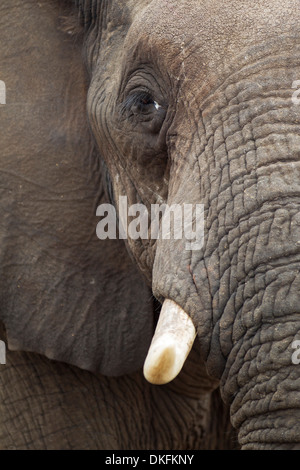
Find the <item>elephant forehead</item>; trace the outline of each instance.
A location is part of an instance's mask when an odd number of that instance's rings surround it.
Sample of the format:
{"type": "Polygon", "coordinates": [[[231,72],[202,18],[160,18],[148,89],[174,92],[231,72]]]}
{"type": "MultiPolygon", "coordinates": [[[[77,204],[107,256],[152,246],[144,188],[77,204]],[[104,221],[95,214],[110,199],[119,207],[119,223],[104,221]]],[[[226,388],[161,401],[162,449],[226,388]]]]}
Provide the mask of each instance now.
{"type": "MultiPolygon", "coordinates": [[[[143,43],[148,45],[152,52],[163,52],[167,67],[186,60],[192,68],[194,63],[199,68],[199,58],[206,74],[208,68],[214,68],[219,63],[224,61],[224,54],[228,62],[232,61],[232,57],[237,56],[243,49],[248,50],[251,46],[266,42],[270,45],[281,35],[299,34],[300,15],[299,0],[259,0],[255,2],[251,0],[242,1],[238,0],[153,0],[141,13],[137,14],[129,32],[127,39],[131,44],[143,43]],[[173,61],[177,57],[181,60],[173,61]]],[[[197,73],[202,73],[198,68],[197,73]]]]}

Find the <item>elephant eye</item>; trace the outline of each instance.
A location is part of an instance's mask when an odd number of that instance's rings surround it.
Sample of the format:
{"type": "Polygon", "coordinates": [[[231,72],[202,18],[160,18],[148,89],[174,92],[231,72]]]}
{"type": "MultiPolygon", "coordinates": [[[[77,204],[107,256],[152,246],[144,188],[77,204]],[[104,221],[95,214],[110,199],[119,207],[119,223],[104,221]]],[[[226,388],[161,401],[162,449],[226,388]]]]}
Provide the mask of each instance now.
{"type": "Polygon", "coordinates": [[[128,96],[122,104],[121,107],[121,111],[122,115],[128,118],[132,116],[144,115],[148,115],[155,114],[163,108],[159,103],[155,101],[149,92],[137,92],[128,96]]]}
{"type": "Polygon", "coordinates": [[[134,127],[135,131],[147,133],[154,135],[159,134],[166,115],[166,111],[165,107],[159,104],[148,91],[137,91],[130,94],[121,105],[121,117],[134,127]]]}

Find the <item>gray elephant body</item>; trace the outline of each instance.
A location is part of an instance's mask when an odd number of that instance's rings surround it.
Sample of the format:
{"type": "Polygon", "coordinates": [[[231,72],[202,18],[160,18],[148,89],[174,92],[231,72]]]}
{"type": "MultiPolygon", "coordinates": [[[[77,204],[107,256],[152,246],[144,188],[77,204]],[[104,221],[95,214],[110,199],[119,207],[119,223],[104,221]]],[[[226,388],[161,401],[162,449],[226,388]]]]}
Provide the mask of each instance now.
{"type": "Polygon", "coordinates": [[[141,372],[117,378],[107,377],[85,371],[73,366],[49,360],[34,353],[16,352],[7,352],[7,365],[1,366],[0,385],[0,450],[162,450],[233,449],[237,448],[236,435],[230,424],[228,410],[224,405],[220,397],[219,390],[210,391],[210,382],[206,383],[207,391],[202,380],[200,369],[195,375],[193,366],[197,366],[195,359],[190,362],[192,373],[183,372],[174,384],[163,387],[157,387],[146,382],[141,372]]]}
{"type": "Polygon", "coordinates": [[[299,309],[299,195],[299,133],[300,109],[292,99],[292,83],[300,77],[299,45],[300,17],[297,0],[244,1],[171,0],[55,1],[13,0],[14,8],[1,8],[5,26],[1,31],[1,78],[7,85],[7,103],[1,107],[1,182],[2,202],[0,212],[1,320],[5,328],[1,337],[9,344],[8,364],[1,369],[1,444],[2,448],[153,448],[157,449],[234,448],[234,436],[225,409],[229,404],[231,421],[238,431],[239,444],[246,448],[299,448],[299,367],[292,362],[292,345],[300,328],[299,309]],[[183,248],[185,240],[159,239],[98,240],[95,233],[97,205],[108,202],[108,195],[119,208],[120,196],[127,196],[129,205],[142,203],[149,209],[155,204],[203,204],[205,215],[204,247],[195,251],[183,248]],[[141,372],[157,319],[156,299],[174,301],[192,320],[199,336],[180,375],[170,384],[156,387],[145,382],[141,372]],[[219,402],[219,386],[225,406],[219,402]]]}

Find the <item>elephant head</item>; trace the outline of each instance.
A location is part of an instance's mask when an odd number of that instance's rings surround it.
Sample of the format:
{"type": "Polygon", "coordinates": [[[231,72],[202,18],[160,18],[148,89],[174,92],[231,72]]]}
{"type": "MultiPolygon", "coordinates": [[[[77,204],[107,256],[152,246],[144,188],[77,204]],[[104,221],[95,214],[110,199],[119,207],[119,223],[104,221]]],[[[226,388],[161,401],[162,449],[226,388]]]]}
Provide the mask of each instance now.
{"type": "MultiPolygon", "coordinates": [[[[178,373],[197,331],[196,343],[210,376],[219,381],[223,400],[230,405],[232,423],[238,430],[242,448],[300,448],[299,367],[291,360],[300,325],[300,159],[300,107],[292,100],[294,80],[300,79],[300,14],[297,0],[222,1],[194,0],[77,0],[68,3],[68,15],[79,16],[85,71],[79,46],[64,50],[64,68],[51,72],[55,90],[49,88],[49,64],[62,53],[55,41],[45,43],[38,78],[20,62],[20,75],[0,77],[7,85],[7,104],[11,89],[18,89],[26,105],[2,143],[15,156],[14,131],[29,144],[30,152],[3,166],[1,174],[10,178],[10,191],[3,190],[4,202],[1,219],[4,251],[0,261],[7,273],[2,285],[2,317],[11,349],[35,350],[49,357],[109,375],[125,374],[143,366],[154,330],[153,297],[163,304],[163,315],[171,310],[174,321],[161,319],[162,328],[154,336],[145,367],[147,376],[164,383],[178,373]],[[121,198],[127,197],[128,205],[141,204],[149,210],[156,204],[177,205],[204,205],[204,238],[200,249],[186,249],[186,238],[126,238],[125,245],[134,263],[126,256],[123,240],[97,240],[95,234],[96,206],[106,201],[104,184],[122,222],[121,198]],[[28,111],[43,138],[35,142],[37,131],[25,128],[28,111]],[[48,105],[53,94],[64,97],[56,108],[48,105]],[[98,186],[97,197],[86,188],[98,186]],[[21,258],[23,268],[14,276],[21,258]],[[67,163],[74,158],[71,175],[67,163]],[[69,116],[63,112],[69,99],[69,116]],[[88,137],[86,113],[92,138],[88,137]],[[42,109],[47,99],[47,117],[42,109]],[[73,115],[78,121],[69,128],[73,115]],[[59,142],[62,154],[55,152],[59,142]],[[90,157],[81,161],[82,152],[90,157]]],[[[31,45],[39,42],[37,37],[27,39],[32,61],[36,52],[31,45]]],[[[14,110],[5,105],[6,120],[14,110]]],[[[47,32],[47,22],[40,27],[47,32]]]]}
{"type": "MultiPolygon", "coordinates": [[[[224,400],[231,404],[231,418],[243,447],[300,447],[299,411],[299,367],[292,363],[292,344],[300,329],[300,277],[299,273],[300,245],[299,199],[300,193],[299,127],[300,109],[292,100],[292,84],[300,75],[299,45],[300,33],[300,13],[297,1],[240,2],[236,1],[182,1],[154,0],[133,2],[128,1],[100,2],[78,1],[85,32],[85,49],[90,78],[87,107],[91,129],[111,177],[114,200],[126,195],[130,204],[142,203],[147,207],[162,202],[167,204],[204,203],[205,224],[204,241],[201,250],[185,250],[184,240],[128,240],[128,247],[152,288],[155,297],[168,306],[176,304],[175,317],[185,312],[195,325],[202,356],[209,374],[219,379],[224,400]]],[[[162,344],[162,351],[151,351],[151,367],[171,367],[172,359],[162,344]]]]}

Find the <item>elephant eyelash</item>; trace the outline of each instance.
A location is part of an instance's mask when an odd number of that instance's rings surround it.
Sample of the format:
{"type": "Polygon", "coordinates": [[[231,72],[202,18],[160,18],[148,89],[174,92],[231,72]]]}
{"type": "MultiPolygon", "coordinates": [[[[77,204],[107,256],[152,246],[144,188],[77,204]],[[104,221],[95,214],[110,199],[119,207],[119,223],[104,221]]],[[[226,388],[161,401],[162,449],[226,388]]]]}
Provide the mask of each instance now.
{"type": "Polygon", "coordinates": [[[143,107],[150,105],[154,105],[157,110],[160,108],[160,105],[155,101],[154,100],[149,92],[145,91],[146,92],[138,92],[134,94],[129,95],[121,105],[121,106],[120,110],[122,115],[127,117],[134,113],[132,113],[132,108],[137,107],[139,111],[143,112],[143,107]]]}

